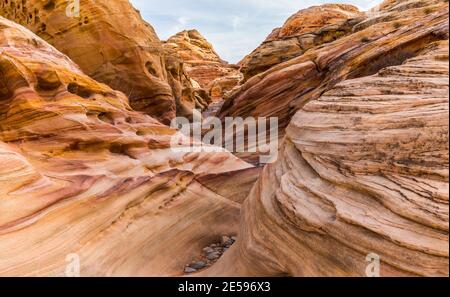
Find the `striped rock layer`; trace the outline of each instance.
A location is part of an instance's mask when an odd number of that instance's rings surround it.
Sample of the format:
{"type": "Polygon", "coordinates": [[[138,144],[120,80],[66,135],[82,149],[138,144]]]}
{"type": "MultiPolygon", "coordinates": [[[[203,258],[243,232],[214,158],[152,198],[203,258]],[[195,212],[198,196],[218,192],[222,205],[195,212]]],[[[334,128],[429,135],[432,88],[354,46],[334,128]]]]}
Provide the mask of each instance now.
{"type": "Polygon", "coordinates": [[[317,99],[307,104],[298,111],[290,123],[276,163],[266,166],[258,182],[245,202],[237,245],[206,274],[217,276],[239,275],[246,276],[372,276],[374,259],[380,260],[380,276],[449,276],[449,270],[449,155],[448,40],[430,43],[413,58],[407,60],[402,65],[384,68],[374,75],[343,81],[317,99]]]}
{"type": "MultiPolygon", "coordinates": [[[[239,215],[240,203],[218,193],[222,188],[216,184],[221,175],[232,176],[235,170],[241,176],[252,167],[228,153],[177,152],[170,149],[170,139],[176,132],[145,114],[132,110],[126,96],[88,77],[70,59],[24,28],[0,16],[0,275],[14,276],[33,275],[65,276],[68,256],[75,254],[79,257],[81,272],[83,276],[160,275],[181,275],[185,265],[204,248],[225,234],[236,234],[239,215]]],[[[242,184],[241,191],[248,191],[248,178],[236,181],[242,184]]]]}

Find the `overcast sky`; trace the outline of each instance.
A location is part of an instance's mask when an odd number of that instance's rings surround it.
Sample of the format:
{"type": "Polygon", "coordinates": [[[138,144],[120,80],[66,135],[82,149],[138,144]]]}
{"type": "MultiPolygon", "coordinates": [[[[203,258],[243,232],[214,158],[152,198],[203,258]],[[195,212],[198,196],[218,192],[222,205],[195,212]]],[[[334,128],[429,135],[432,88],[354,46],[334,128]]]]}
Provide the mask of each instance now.
{"type": "Polygon", "coordinates": [[[282,26],[286,19],[299,10],[313,5],[327,3],[344,3],[356,5],[362,10],[366,10],[378,4],[382,0],[247,0],[131,0],[135,7],[140,10],[142,15],[156,30],[160,38],[164,40],[180,31],[187,29],[197,29],[211,42],[223,59],[233,63],[236,63],[258,46],[274,28],[282,26]]]}

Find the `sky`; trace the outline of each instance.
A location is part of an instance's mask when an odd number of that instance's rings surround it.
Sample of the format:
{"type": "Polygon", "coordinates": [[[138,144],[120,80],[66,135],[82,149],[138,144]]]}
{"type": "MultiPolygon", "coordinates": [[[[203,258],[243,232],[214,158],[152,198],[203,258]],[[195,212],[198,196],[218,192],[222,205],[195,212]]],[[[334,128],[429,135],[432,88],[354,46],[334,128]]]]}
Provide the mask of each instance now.
{"type": "Polygon", "coordinates": [[[165,40],[171,36],[183,30],[190,29],[197,29],[214,47],[222,59],[235,64],[260,45],[274,28],[281,27],[288,18],[301,9],[320,4],[331,3],[341,3],[352,4],[363,10],[367,10],[379,4],[382,0],[131,0],[134,6],[140,11],[143,18],[153,26],[161,39],[165,40]]]}

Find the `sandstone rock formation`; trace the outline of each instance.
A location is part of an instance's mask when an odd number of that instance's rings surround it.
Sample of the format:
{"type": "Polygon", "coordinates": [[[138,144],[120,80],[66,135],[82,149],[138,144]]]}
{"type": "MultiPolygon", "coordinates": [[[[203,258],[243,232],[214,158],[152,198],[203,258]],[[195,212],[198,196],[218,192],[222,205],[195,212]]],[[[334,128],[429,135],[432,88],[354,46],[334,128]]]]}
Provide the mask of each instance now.
{"type": "MultiPolygon", "coordinates": [[[[214,77],[214,69],[232,67],[221,62],[197,32],[188,31],[162,46],[150,27],[146,27],[127,1],[81,1],[91,10],[82,11],[81,22],[66,18],[64,1],[0,1],[0,12],[38,33],[45,41],[18,24],[0,17],[0,195],[0,276],[64,276],[69,261],[80,258],[81,276],[176,276],[188,273],[200,276],[365,276],[370,259],[379,256],[382,276],[449,276],[449,97],[448,2],[443,0],[387,0],[363,16],[351,6],[332,5],[300,12],[269,37],[274,48],[291,38],[314,34],[314,43],[307,49],[272,64],[280,54],[268,50],[246,82],[230,91],[220,113],[221,117],[278,117],[281,125],[279,160],[264,167],[254,167],[228,152],[188,152],[173,150],[170,142],[175,135],[192,142],[194,148],[201,145],[163,124],[178,114],[189,116],[190,107],[205,108],[215,91],[222,98],[225,91],[213,88],[227,80],[227,75],[214,77]],[[105,80],[102,75],[114,72],[124,76],[123,81],[145,85],[152,97],[139,98],[105,80]],[[127,39],[119,23],[125,21],[132,25],[131,39],[127,39]],[[151,75],[142,76],[141,62],[154,61],[150,68],[144,67],[151,75]],[[112,11],[117,13],[110,21],[101,18],[112,11]],[[90,27],[97,22],[89,17],[92,12],[99,15],[98,25],[90,27]],[[89,62],[101,68],[102,72],[91,71],[89,62]],[[96,48],[107,58],[98,61],[96,48]]],[[[258,154],[242,155],[247,160],[254,160],[258,154]]],[[[221,105],[215,101],[210,110],[221,105]]]]}
{"type": "MultiPolygon", "coordinates": [[[[219,113],[219,117],[279,117],[281,138],[293,115],[308,102],[317,98],[338,83],[346,79],[368,76],[387,66],[402,64],[405,60],[414,56],[433,41],[448,39],[448,3],[443,1],[431,1],[415,1],[416,5],[402,6],[400,4],[388,11],[380,11],[354,27],[354,33],[337,40],[309,50],[300,56],[275,66],[264,72],[253,77],[237,89],[230,95],[219,113]],[[388,17],[394,13],[395,18],[388,17]]],[[[249,160],[253,157],[244,155],[245,159],[249,160]]]]}
{"type": "Polygon", "coordinates": [[[81,0],[79,15],[68,6],[71,2],[63,0],[33,1],[3,0],[0,3],[0,15],[10,19],[27,27],[71,58],[87,74],[96,80],[107,84],[114,89],[122,91],[130,98],[130,103],[133,109],[145,112],[166,123],[175,117],[176,108],[171,89],[167,81],[167,73],[165,68],[164,53],[160,41],[153,28],[142,20],[139,14],[127,0],[99,0],[93,1],[81,0]]]}
{"type": "Polygon", "coordinates": [[[176,106],[176,112],[177,116],[183,117],[193,120],[193,110],[195,109],[203,111],[207,109],[211,102],[211,99],[207,91],[203,89],[200,85],[187,74],[186,69],[182,60],[176,52],[166,47],[165,52],[165,62],[168,75],[168,81],[170,86],[171,86],[176,106]]]}
{"type": "Polygon", "coordinates": [[[234,90],[242,81],[243,77],[242,73],[239,70],[233,66],[230,71],[223,76],[217,78],[210,83],[208,87],[209,92],[211,99],[215,102],[223,102],[223,100],[227,98],[228,94],[234,90]]]}
{"type": "Polygon", "coordinates": [[[302,10],[290,17],[282,27],[274,30],[260,46],[240,62],[242,72],[246,80],[259,73],[263,72],[272,67],[278,64],[299,56],[309,49],[335,40],[351,33],[353,25],[364,15],[357,8],[351,5],[339,4],[326,4],[319,6],[315,6],[302,10]]]}
{"type": "MultiPolygon", "coordinates": [[[[176,132],[145,114],[131,110],[126,96],[88,77],[70,59],[24,28],[0,16],[0,165],[0,275],[15,276],[46,275],[64,275],[67,262],[75,254],[79,257],[82,276],[120,276],[182,275],[185,264],[200,253],[202,248],[218,240],[225,234],[236,234],[240,204],[216,193],[221,188],[213,185],[208,176],[232,175],[233,170],[240,176],[251,166],[226,152],[218,153],[188,153],[173,151],[170,147],[170,139],[176,132]],[[201,177],[209,187],[201,185],[201,177]]],[[[241,189],[248,192],[252,183],[241,178],[243,185],[241,189]]]]}
{"type": "Polygon", "coordinates": [[[172,57],[176,53],[184,64],[187,75],[199,83],[202,88],[206,90],[213,100],[221,100],[225,94],[236,86],[242,80],[242,74],[238,71],[239,66],[229,64],[221,59],[212,46],[197,30],[185,30],[169,38],[164,44],[164,48],[171,53],[172,57]]]}
{"type": "Polygon", "coordinates": [[[448,40],[427,44],[418,54],[401,65],[381,69],[376,75],[348,80],[338,84],[318,99],[307,104],[296,114],[288,128],[278,162],[267,166],[245,203],[238,241],[218,263],[204,274],[208,275],[283,276],[365,276],[368,265],[367,256],[381,258],[381,276],[449,276],[449,195],[448,191],[449,171],[448,119],[449,115],[448,80],[448,40]]]}

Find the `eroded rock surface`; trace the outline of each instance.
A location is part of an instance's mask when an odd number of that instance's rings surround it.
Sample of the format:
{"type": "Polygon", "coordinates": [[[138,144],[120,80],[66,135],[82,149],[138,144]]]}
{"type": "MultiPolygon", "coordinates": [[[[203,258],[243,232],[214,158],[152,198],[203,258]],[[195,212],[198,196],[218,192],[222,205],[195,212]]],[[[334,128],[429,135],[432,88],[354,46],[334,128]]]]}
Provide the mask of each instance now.
{"type": "Polygon", "coordinates": [[[184,64],[187,75],[199,83],[200,87],[207,91],[213,100],[217,101],[222,99],[224,95],[235,87],[242,79],[242,75],[238,69],[238,66],[229,64],[221,59],[212,46],[197,30],[185,30],[169,38],[164,44],[164,48],[168,51],[176,54],[184,64]]]}
{"type": "MultiPolygon", "coordinates": [[[[417,1],[416,5],[406,7],[395,11],[395,20],[383,16],[394,12],[378,11],[376,19],[370,25],[361,27],[356,24],[354,33],[329,43],[310,49],[298,57],[277,65],[264,72],[253,77],[240,87],[234,90],[223,105],[219,114],[220,118],[231,117],[278,117],[280,127],[280,137],[284,136],[284,131],[294,114],[307,103],[318,98],[325,92],[343,80],[372,75],[384,67],[401,64],[407,59],[416,55],[433,41],[448,40],[448,3],[444,1],[417,1]]],[[[254,156],[242,155],[247,160],[251,160],[254,156]]]]}
{"type": "Polygon", "coordinates": [[[318,99],[307,104],[298,111],[288,127],[278,162],[265,168],[260,179],[245,203],[238,242],[205,275],[280,276],[365,276],[371,257],[380,257],[382,276],[449,276],[449,226],[448,159],[449,155],[448,40],[427,44],[418,54],[401,65],[381,69],[376,75],[348,80],[338,84],[318,99]]]}
{"type": "Polygon", "coordinates": [[[316,6],[301,10],[289,18],[283,26],[274,30],[260,46],[247,56],[240,62],[241,70],[246,80],[278,64],[299,56],[309,49],[333,41],[351,33],[353,25],[359,21],[365,15],[352,5],[338,4],[324,4],[326,5],[316,6]]]}
{"type": "Polygon", "coordinates": [[[0,165],[0,267],[0,275],[10,276],[51,275],[64,275],[69,255],[74,254],[79,257],[82,276],[123,276],[180,275],[186,263],[221,235],[237,233],[240,204],[218,194],[197,181],[200,177],[245,170],[251,166],[228,153],[196,153],[174,152],[170,147],[170,139],[176,132],[145,114],[132,110],[125,95],[88,77],[70,59],[24,28],[0,16],[0,165]]]}
{"type": "Polygon", "coordinates": [[[184,64],[177,52],[169,48],[165,48],[165,60],[168,77],[168,81],[172,89],[172,94],[173,94],[176,106],[177,116],[188,118],[189,120],[193,120],[193,111],[194,109],[202,111],[206,110],[211,103],[211,98],[206,90],[202,88],[199,84],[188,75],[184,64]]]}
{"type": "MultiPolygon", "coordinates": [[[[435,0],[387,0],[364,16],[348,6],[339,10],[337,18],[292,17],[283,30],[276,30],[267,40],[287,40],[316,32],[338,32],[345,26],[345,34],[322,40],[305,51],[254,76],[231,92],[220,113],[222,117],[278,117],[280,121],[280,149],[278,161],[263,168],[255,168],[225,151],[212,153],[173,151],[169,142],[176,132],[147,114],[155,114],[159,120],[167,122],[177,113],[189,116],[189,108],[207,106],[208,92],[190,76],[188,67],[225,64],[204,63],[214,56],[201,42],[197,47],[180,50],[175,46],[163,47],[152,35],[130,42],[115,22],[125,21],[138,31],[149,32],[127,1],[86,1],[101,20],[104,13],[116,8],[118,17],[87,31],[105,33],[102,47],[98,46],[102,33],[93,37],[82,30],[97,22],[89,18],[67,23],[63,1],[45,1],[0,1],[1,13],[27,26],[76,60],[86,63],[95,56],[94,44],[109,60],[107,69],[127,74],[130,84],[142,74],[139,65],[148,58],[158,66],[143,69],[149,72],[159,69],[150,81],[160,83],[168,93],[150,92],[162,100],[138,100],[92,78],[111,84],[95,71],[87,73],[91,65],[77,65],[68,57],[19,25],[0,17],[0,275],[64,275],[68,259],[80,258],[81,276],[170,276],[193,272],[209,276],[365,276],[368,268],[368,256],[381,258],[381,276],[448,276],[449,174],[448,2],[435,0]],[[239,236],[231,241],[218,242],[222,235],[239,236]],[[131,105],[145,101],[141,112],[134,110],[131,105]],[[87,48],[81,47],[79,36],[86,37],[87,48]]],[[[199,67],[199,81],[214,72],[199,67]]],[[[186,46],[201,38],[193,34],[186,46]]],[[[226,76],[209,80],[208,87],[226,76]]],[[[206,112],[214,114],[217,103],[206,112]]]]}
{"type": "Polygon", "coordinates": [[[164,54],[161,43],[153,28],[147,23],[143,21],[139,14],[127,0],[109,0],[81,1],[79,16],[72,11],[67,14],[69,2],[64,0],[37,1],[33,0],[1,0],[0,5],[0,15],[10,19],[25,26],[47,41],[69,57],[80,66],[83,72],[100,82],[105,83],[115,90],[120,90],[129,97],[131,106],[136,110],[145,112],[166,123],[175,117],[176,108],[171,89],[167,81],[167,73],[165,67],[164,54]]]}

